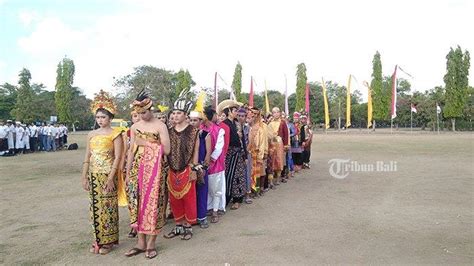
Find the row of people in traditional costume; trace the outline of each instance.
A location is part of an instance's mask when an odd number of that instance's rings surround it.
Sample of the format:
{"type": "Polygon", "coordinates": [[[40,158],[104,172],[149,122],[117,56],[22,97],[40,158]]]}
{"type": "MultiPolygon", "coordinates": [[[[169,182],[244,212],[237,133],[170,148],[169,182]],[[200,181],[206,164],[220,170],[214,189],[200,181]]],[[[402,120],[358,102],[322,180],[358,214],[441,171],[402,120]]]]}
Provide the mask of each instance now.
{"type": "Polygon", "coordinates": [[[1,120],[0,123],[0,153],[3,155],[11,155],[36,152],[37,151],[55,151],[62,148],[63,146],[67,144],[68,131],[67,127],[63,124],[42,123],[38,125],[31,123],[30,125],[24,124],[18,121],[7,120],[5,125],[1,120]]]}
{"type": "Polygon", "coordinates": [[[263,196],[266,192],[291,178],[294,172],[300,171],[308,161],[312,134],[305,122],[305,116],[295,112],[294,122],[286,121],[278,108],[274,108],[271,117],[264,117],[257,107],[245,107],[233,100],[224,100],[214,109],[210,106],[203,108],[202,103],[192,112],[193,103],[187,100],[185,90],[176,100],[169,115],[156,109],[150,96],[143,90],[133,103],[132,126],[127,133],[111,128],[110,124],[116,109],[109,95],[101,90],[92,103],[92,110],[96,117],[97,129],[90,132],[83,165],[82,186],[90,195],[90,217],[93,229],[93,243],[90,249],[93,253],[108,254],[118,242],[118,206],[128,206],[131,230],[128,237],[138,236],[137,244],[124,255],[129,257],[144,253],[146,258],[154,258],[158,254],[155,246],[156,238],[166,222],[168,203],[176,226],[163,236],[168,239],[178,237],[182,240],[190,240],[193,236],[192,225],[198,225],[204,229],[209,227],[209,223],[217,223],[226,210],[227,205],[231,204],[230,209],[237,210],[244,202],[250,204],[253,199],[263,196]]]}

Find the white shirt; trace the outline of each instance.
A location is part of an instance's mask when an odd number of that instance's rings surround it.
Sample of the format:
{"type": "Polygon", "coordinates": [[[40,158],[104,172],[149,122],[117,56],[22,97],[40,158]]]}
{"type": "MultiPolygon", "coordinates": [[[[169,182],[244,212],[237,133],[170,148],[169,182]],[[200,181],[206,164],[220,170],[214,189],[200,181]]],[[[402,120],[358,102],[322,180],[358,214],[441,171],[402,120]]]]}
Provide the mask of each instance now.
{"type": "Polygon", "coordinates": [[[61,139],[64,135],[64,129],[61,125],[58,129],[59,131],[59,137],[61,137],[61,139]]]}
{"type": "Polygon", "coordinates": [[[8,137],[9,139],[13,139],[14,136],[13,135],[16,131],[15,127],[12,125],[10,125],[8,132],[8,137]]]}
{"type": "Polygon", "coordinates": [[[0,139],[3,139],[7,137],[8,131],[8,127],[6,125],[2,125],[1,127],[0,125],[0,139]]]}
{"type": "Polygon", "coordinates": [[[32,137],[38,137],[38,127],[37,129],[36,125],[34,125],[29,128],[31,133],[30,132],[31,136],[32,137]]]}
{"type": "Polygon", "coordinates": [[[53,137],[54,135],[55,139],[58,139],[60,135],[60,131],[59,127],[53,127],[54,131],[52,132],[54,132],[53,137]]]}
{"type": "Polygon", "coordinates": [[[16,127],[15,129],[17,142],[18,140],[21,141],[23,140],[25,130],[21,127],[16,127]]]}

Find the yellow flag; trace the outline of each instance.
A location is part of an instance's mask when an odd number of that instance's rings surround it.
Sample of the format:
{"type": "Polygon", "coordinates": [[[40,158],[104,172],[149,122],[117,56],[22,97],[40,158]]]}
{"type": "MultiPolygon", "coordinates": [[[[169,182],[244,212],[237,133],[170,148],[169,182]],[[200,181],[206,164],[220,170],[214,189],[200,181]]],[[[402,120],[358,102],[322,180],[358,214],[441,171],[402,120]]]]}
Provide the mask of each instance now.
{"type": "Polygon", "coordinates": [[[324,101],[324,105],[325,123],[325,127],[327,130],[330,126],[329,123],[329,114],[328,103],[326,90],[326,86],[324,80],[325,79],[322,79],[323,97],[324,101]]]}
{"type": "Polygon", "coordinates": [[[347,90],[346,105],[346,128],[349,128],[351,125],[351,88],[350,90],[351,84],[351,76],[353,75],[349,75],[347,90]]]}
{"type": "Polygon", "coordinates": [[[270,108],[267,92],[267,88],[266,79],[265,82],[265,102],[266,114],[272,113],[270,112],[270,108]]]}
{"type": "Polygon", "coordinates": [[[367,88],[368,90],[368,94],[367,111],[368,109],[367,118],[367,128],[370,128],[372,125],[372,112],[373,114],[372,104],[371,89],[369,84],[365,80],[364,84],[367,88]]]}

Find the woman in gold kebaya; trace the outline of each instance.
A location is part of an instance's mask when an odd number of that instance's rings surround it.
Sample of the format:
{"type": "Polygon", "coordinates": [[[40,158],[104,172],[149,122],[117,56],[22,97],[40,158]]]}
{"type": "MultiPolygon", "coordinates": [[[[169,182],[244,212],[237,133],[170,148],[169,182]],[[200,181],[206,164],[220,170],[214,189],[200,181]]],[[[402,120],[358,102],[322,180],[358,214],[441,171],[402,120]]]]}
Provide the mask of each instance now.
{"type": "Polygon", "coordinates": [[[107,93],[101,90],[95,97],[91,107],[92,111],[95,115],[96,125],[96,129],[90,132],[88,136],[85,158],[83,164],[82,181],[82,185],[85,190],[89,192],[90,202],[90,219],[92,224],[94,241],[90,250],[93,253],[105,255],[111,251],[114,245],[118,244],[119,236],[119,229],[118,202],[117,189],[119,181],[117,175],[120,170],[120,165],[122,146],[121,129],[112,129],[110,124],[116,111],[115,106],[107,93]]]}

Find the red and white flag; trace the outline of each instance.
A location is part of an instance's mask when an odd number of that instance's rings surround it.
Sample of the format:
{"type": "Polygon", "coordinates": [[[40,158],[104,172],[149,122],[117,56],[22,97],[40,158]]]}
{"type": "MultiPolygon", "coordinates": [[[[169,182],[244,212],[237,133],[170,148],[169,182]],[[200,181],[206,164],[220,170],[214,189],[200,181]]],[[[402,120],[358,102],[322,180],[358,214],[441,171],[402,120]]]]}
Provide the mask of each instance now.
{"type": "Polygon", "coordinates": [[[250,107],[254,107],[254,98],[253,83],[253,77],[251,76],[250,92],[249,95],[249,101],[248,103],[250,107]]]}
{"type": "Polygon", "coordinates": [[[416,107],[412,102],[411,107],[411,112],[416,113],[417,113],[417,111],[416,107]]]}
{"type": "Polygon", "coordinates": [[[391,112],[391,119],[393,119],[397,117],[396,111],[397,95],[397,80],[396,76],[398,65],[396,65],[395,68],[394,72],[392,76],[392,93],[391,112]]]}

